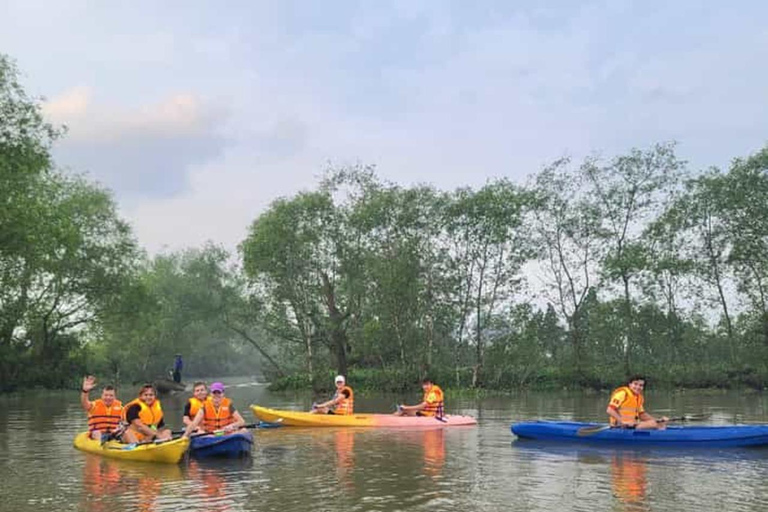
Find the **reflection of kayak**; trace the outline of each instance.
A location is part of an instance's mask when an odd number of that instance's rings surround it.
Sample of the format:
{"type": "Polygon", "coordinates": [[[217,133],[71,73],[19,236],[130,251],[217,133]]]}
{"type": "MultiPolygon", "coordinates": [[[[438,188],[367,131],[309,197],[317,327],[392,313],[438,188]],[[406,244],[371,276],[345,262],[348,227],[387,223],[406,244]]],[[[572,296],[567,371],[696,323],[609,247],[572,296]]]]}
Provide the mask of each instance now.
{"type": "Polygon", "coordinates": [[[91,439],[86,432],[76,435],[74,442],[75,448],[91,453],[113,458],[150,462],[176,463],[180,461],[189,446],[189,439],[179,439],[163,442],[143,444],[126,444],[115,441],[110,441],[102,445],[100,441],[91,439]]]}
{"type": "Polygon", "coordinates": [[[192,437],[190,445],[190,454],[197,457],[224,456],[241,456],[250,453],[253,442],[253,435],[249,432],[244,432],[225,435],[207,435],[192,437]]]}
{"type": "Polygon", "coordinates": [[[186,385],[183,383],[178,383],[170,379],[162,378],[156,378],[153,383],[158,393],[163,393],[180,392],[186,390],[186,385]]]}
{"type": "Polygon", "coordinates": [[[269,423],[277,423],[287,426],[318,427],[337,427],[341,426],[358,427],[439,427],[476,425],[476,419],[470,416],[447,415],[441,419],[430,417],[396,416],[389,414],[368,414],[334,415],[271,409],[253,405],[251,407],[254,414],[259,420],[269,423]]]}
{"type": "Polygon", "coordinates": [[[671,426],[663,430],[640,430],[612,428],[585,435],[578,435],[578,430],[587,427],[596,427],[601,424],[558,421],[534,421],[512,424],[511,432],[521,438],[549,441],[573,442],[595,444],[616,444],[678,448],[699,447],[703,448],[755,446],[768,444],[768,425],[706,426],[671,426]]]}

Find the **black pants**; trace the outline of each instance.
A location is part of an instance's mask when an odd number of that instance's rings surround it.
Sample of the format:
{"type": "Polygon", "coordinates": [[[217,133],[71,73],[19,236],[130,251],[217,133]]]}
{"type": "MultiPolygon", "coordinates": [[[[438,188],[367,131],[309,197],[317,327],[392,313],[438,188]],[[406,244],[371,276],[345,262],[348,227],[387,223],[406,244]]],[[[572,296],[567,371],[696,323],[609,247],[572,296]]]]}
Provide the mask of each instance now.
{"type": "Polygon", "coordinates": [[[180,383],[181,381],[181,375],[180,371],[176,370],[174,371],[173,372],[173,381],[177,383],[180,383]]]}

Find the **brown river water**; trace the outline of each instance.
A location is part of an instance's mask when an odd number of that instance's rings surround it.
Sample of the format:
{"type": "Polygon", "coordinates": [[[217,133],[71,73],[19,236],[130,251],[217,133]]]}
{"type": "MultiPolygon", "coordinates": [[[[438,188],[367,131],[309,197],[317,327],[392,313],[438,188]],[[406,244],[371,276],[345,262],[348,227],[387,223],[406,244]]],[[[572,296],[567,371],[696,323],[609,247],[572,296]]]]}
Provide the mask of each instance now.
{"type": "MultiPolygon", "coordinates": [[[[508,428],[512,422],[531,419],[566,419],[603,421],[607,397],[600,394],[541,392],[480,399],[447,398],[446,411],[477,416],[478,426],[425,430],[308,429],[256,429],[252,456],[241,460],[187,460],[178,465],[126,462],[83,453],[72,447],[74,435],[86,428],[76,392],[30,392],[0,397],[0,511],[16,512],[71,511],[283,511],[432,511],[448,510],[563,511],[768,511],[768,449],[674,450],[639,450],[517,441],[508,428]]],[[[672,416],[708,413],[713,424],[768,423],[768,394],[735,392],[715,393],[696,391],[673,393],[647,391],[649,411],[672,416]]],[[[272,407],[306,410],[315,398],[307,394],[277,394],[256,383],[231,381],[227,392],[248,422],[255,421],[247,405],[256,403],[272,407]]],[[[416,402],[418,389],[412,396],[357,395],[355,404],[357,412],[388,412],[397,401],[416,402]]],[[[178,429],[186,394],[161,397],[169,426],[178,429]]],[[[132,396],[125,388],[118,393],[125,403],[132,396]]]]}

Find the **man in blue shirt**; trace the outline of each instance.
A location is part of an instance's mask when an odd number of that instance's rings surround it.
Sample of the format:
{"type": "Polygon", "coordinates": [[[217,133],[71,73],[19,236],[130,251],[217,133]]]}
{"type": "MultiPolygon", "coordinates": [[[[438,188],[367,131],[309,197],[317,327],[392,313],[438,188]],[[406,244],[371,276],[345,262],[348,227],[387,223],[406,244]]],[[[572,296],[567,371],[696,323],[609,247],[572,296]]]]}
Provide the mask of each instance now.
{"type": "Polygon", "coordinates": [[[173,372],[173,378],[174,382],[179,383],[181,382],[181,371],[183,367],[183,363],[181,354],[176,354],[174,363],[173,372]]]}

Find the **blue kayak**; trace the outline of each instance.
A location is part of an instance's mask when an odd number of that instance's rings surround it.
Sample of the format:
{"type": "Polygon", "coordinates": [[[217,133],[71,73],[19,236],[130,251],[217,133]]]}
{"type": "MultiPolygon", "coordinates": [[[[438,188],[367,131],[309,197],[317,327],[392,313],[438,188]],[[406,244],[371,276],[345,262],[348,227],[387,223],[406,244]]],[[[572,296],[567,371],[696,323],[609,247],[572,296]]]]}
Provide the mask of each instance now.
{"type": "Polygon", "coordinates": [[[679,448],[723,448],[768,445],[768,425],[704,426],[670,426],[663,430],[640,430],[616,428],[605,428],[604,424],[560,421],[533,421],[513,424],[510,430],[520,438],[544,441],[553,441],[605,445],[609,444],[679,448]]]}
{"type": "Polygon", "coordinates": [[[211,457],[215,456],[224,457],[236,457],[250,454],[253,441],[253,435],[249,432],[218,435],[215,434],[192,437],[189,449],[191,455],[197,457],[211,457]]]}

